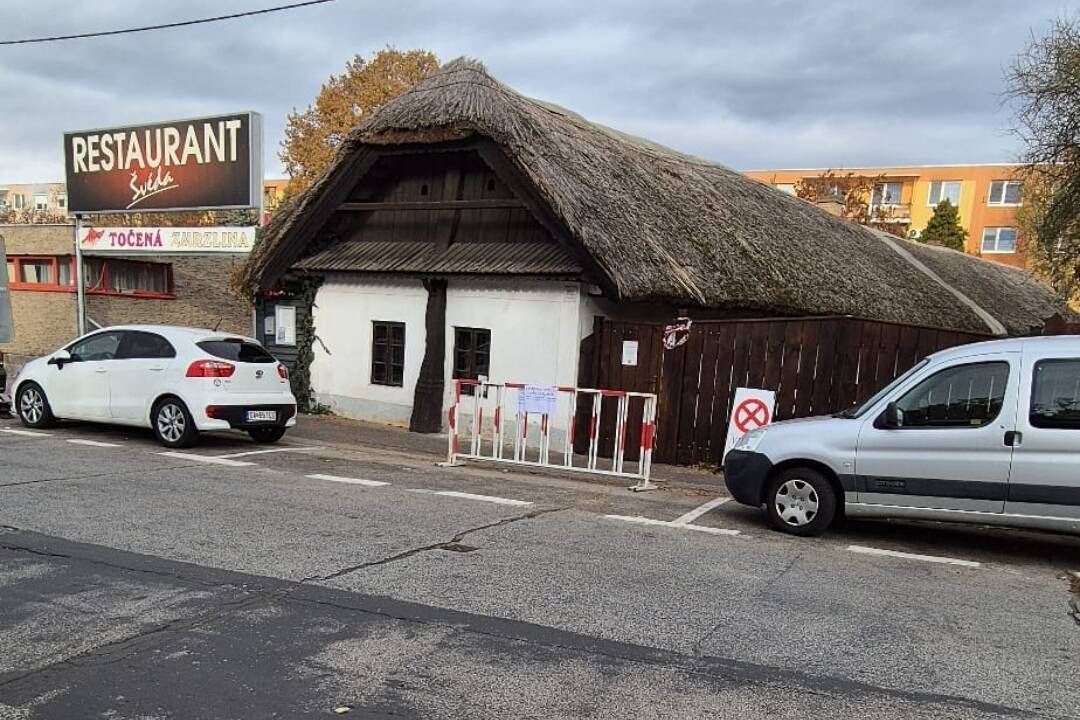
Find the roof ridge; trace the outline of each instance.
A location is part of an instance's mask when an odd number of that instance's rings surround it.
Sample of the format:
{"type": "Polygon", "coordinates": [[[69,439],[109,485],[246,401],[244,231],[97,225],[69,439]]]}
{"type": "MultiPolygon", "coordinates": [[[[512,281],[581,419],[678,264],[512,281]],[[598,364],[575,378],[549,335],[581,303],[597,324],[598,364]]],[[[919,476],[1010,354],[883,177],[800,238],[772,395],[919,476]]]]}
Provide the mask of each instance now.
{"type": "Polygon", "coordinates": [[[955,296],[962,303],[973,311],[989,328],[994,335],[1003,336],[1009,335],[1004,325],[972,299],[961,291],[948,283],[926,265],[912,255],[909,251],[897,244],[889,234],[878,230],[871,230],[878,238],[917,269],[955,296]]]}

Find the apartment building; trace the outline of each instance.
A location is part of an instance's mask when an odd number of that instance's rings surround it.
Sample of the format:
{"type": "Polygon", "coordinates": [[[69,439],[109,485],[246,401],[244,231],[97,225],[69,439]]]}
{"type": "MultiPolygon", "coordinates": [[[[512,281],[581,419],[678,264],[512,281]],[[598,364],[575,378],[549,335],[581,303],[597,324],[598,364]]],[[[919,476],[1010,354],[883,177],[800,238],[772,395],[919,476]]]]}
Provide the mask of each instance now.
{"type": "Polygon", "coordinates": [[[36,210],[57,214],[67,214],[67,196],[65,183],[47,183],[25,184],[14,184],[0,185],[0,215],[13,211],[20,212],[36,210]]]}
{"type": "MultiPolygon", "coordinates": [[[[1018,179],[1020,166],[1012,164],[976,164],[897,167],[832,168],[837,175],[853,174],[876,179],[870,203],[871,216],[877,215],[879,210],[907,236],[916,237],[925,227],[939,201],[947,198],[958,207],[961,223],[968,232],[967,251],[997,262],[1022,267],[1026,264],[1020,241],[1017,213],[1023,198],[1023,182],[1018,179]]],[[[746,175],[792,194],[799,180],[822,176],[826,168],[749,171],[746,175]]]]}

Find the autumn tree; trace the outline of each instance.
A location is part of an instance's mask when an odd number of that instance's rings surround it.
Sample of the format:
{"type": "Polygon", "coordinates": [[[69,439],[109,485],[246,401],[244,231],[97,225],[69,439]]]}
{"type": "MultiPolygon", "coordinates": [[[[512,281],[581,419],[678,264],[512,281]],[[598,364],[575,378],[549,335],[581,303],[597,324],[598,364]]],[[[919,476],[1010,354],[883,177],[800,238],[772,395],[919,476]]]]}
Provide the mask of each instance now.
{"type": "Polygon", "coordinates": [[[958,208],[947,198],[939,202],[925,228],[918,238],[922,243],[944,247],[959,251],[964,253],[967,236],[967,232],[960,223],[958,208]]]}
{"type": "Polygon", "coordinates": [[[358,55],[348,62],[344,74],[332,75],[322,87],[314,103],[301,112],[293,111],[288,116],[280,157],[290,178],[287,194],[294,195],[307,188],[328,164],[347,133],[383,104],[399,95],[415,83],[433,73],[438,67],[437,57],[432,52],[416,49],[401,52],[389,46],[368,59],[358,55]]]}
{"type": "Polygon", "coordinates": [[[1047,279],[1065,299],[1080,301],[1080,15],[1055,19],[1047,35],[1032,38],[1006,72],[1007,96],[1015,105],[1014,131],[1024,144],[1021,160],[1025,163],[1023,202],[1019,215],[1023,245],[1033,269],[1047,279]]]}
{"type": "Polygon", "coordinates": [[[884,181],[884,175],[872,176],[857,174],[852,172],[842,173],[829,169],[816,176],[810,176],[799,179],[795,184],[795,196],[813,203],[835,202],[839,209],[839,216],[854,223],[868,226],[897,235],[903,235],[904,224],[891,222],[894,214],[887,205],[872,206],[874,188],[884,181]]]}

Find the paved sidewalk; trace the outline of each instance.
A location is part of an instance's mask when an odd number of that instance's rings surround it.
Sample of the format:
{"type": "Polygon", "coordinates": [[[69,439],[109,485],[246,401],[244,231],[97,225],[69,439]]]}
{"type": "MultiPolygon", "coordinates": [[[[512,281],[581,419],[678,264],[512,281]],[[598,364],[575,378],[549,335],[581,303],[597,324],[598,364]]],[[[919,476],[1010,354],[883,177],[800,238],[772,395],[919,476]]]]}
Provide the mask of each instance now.
{"type": "MultiPolygon", "coordinates": [[[[332,415],[300,415],[297,426],[287,435],[292,441],[348,448],[361,447],[428,457],[434,462],[445,460],[447,453],[447,436],[443,434],[427,434],[413,433],[399,427],[349,419],[332,415]]],[[[671,487],[711,495],[725,491],[722,475],[704,468],[653,464],[652,480],[664,482],[671,487]]],[[[572,477],[606,484],[626,485],[625,479],[577,473],[572,477]]],[[[531,473],[528,469],[515,468],[514,472],[531,473]]]]}

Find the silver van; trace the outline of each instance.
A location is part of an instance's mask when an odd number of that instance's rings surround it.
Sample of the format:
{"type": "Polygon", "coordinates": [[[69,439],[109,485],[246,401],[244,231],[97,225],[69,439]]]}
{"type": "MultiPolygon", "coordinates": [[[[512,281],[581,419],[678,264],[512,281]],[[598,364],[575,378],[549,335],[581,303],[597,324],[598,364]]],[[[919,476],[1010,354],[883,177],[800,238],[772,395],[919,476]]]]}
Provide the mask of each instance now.
{"type": "Polygon", "coordinates": [[[784,421],[745,434],[724,459],[724,480],[733,497],[742,504],[764,508],[772,528],[798,535],[815,535],[824,531],[838,515],[912,518],[1020,526],[1080,533],[1080,335],[999,340],[956,347],[929,356],[865,402],[833,416],[784,421]]]}

